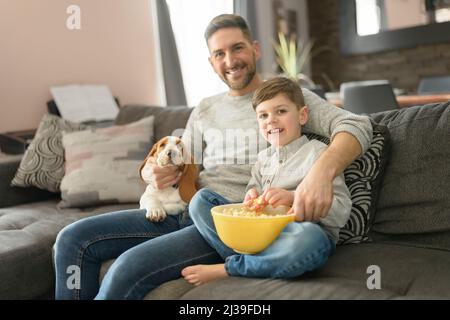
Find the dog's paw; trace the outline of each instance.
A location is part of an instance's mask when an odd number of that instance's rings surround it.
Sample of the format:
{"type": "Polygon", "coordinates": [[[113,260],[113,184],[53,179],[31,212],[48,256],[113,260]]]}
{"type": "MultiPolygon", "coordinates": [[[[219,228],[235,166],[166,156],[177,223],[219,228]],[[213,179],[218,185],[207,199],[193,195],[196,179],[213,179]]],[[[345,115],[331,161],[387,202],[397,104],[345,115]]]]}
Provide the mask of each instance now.
{"type": "Polygon", "coordinates": [[[166,218],[167,214],[165,210],[161,207],[153,207],[155,208],[151,208],[147,209],[146,218],[151,221],[153,222],[157,222],[162,221],[166,218]]]}

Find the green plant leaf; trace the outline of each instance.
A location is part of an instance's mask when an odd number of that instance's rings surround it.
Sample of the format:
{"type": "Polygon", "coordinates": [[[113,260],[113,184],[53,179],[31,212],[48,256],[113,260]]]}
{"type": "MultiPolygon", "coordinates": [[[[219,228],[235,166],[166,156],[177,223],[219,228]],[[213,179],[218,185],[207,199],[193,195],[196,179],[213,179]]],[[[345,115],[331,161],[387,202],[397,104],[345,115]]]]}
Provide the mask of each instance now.
{"type": "Polygon", "coordinates": [[[289,62],[290,76],[295,78],[298,72],[297,67],[297,61],[296,47],[297,45],[294,38],[291,38],[289,42],[289,51],[288,56],[289,54],[289,62]]]}
{"type": "Polygon", "coordinates": [[[306,64],[312,59],[313,51],[314,41],[309,41],[304,44],[298,42],[293,36],[288,40],[286,36],[282,32],[278,32],[278,43],[272,42],[276,55],[276,61],[286,76],[291,77],[297,79],[302,78],[302,72],[306,64]]]}

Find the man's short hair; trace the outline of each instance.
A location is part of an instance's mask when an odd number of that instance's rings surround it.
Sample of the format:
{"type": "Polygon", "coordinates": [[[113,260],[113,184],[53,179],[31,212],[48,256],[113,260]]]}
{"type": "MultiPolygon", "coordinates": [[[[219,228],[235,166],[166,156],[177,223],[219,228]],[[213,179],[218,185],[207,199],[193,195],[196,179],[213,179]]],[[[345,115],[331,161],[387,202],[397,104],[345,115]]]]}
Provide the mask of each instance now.
{"type": "Polygon", "coordinates": [[[254,93],[252,100],[252,104],[254,109],[261,103],[265,101],[273,98],[279,94],[285,94],[289,100],[291,100],[297,107],[299,109],[305,105],[304,98],[301,88],[297,81],[289,78],[283,77],[277,77],[272,79],[265,81],[254,93]]]}
{"type": "Polygon", "coordinates": [[[238,15],[230,14],[224,14],[217,16],[211,20],[207,27],[204,36],[207,43],[209,39],[215,32],[221,29],[226,28],[239,28],[242,32],[244,36],[249,42],[253,42],[250,30],[245,19],[238,15]]]}

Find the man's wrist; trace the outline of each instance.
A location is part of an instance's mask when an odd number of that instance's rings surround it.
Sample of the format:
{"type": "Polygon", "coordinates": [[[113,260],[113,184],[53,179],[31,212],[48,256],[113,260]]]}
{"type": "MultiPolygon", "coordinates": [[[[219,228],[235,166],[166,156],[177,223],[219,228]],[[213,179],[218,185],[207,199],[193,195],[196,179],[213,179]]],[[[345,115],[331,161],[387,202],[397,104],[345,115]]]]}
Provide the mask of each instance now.
{"type": "Polygon", "coordinates": [[[311,171],[314,171],[315,175],[319,175],[324,179],[327,181],[332,181],[335,177],[339,175],[341,173],[337,170],[339,169],[335,162],[334,161],[330,161],[328,160],[334,159],[328,155],[324,152],[314,165],[311,171]]]}

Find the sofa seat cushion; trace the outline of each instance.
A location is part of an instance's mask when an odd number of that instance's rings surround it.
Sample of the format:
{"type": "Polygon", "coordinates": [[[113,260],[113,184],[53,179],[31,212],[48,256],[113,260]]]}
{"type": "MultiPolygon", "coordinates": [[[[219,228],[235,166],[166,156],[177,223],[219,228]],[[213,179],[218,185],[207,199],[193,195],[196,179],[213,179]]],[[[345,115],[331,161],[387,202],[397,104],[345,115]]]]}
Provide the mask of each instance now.
{"type": "Polygon", "coordinates": [[[219,280],[197,287],[189,285],[182,279],[171,281],[154,290],[147,295],[145,299],[250,299],[254,300],[265,299],[414,299],[450,299],[450,273],[447,268],[450,263],[450,252],[445,251],[402,246],[385,243],[367,243],[354,245],[339,246],[336,252],[323,268],[294,280],[256,279],[233,277],[219,280]],[[373,272],[367,273],[368,267],[376,264],[380,269],[380,279],[381,289],[367,289],[367,279],[372,276],[373,272]]]}
{"type": "Polygon", "coordinates": [[[81,218],[106,212],[124,209],[137,208],[136,204],[105,206],[96,208],[72,209],[57,209],[58,200],[53,200],[0,209],[0,275],[0,299],[29,299],[41,296],[48,292],[53,290],[54,278],[52,263],[52,247],[59,231],[65,226],[81,218]]]}

